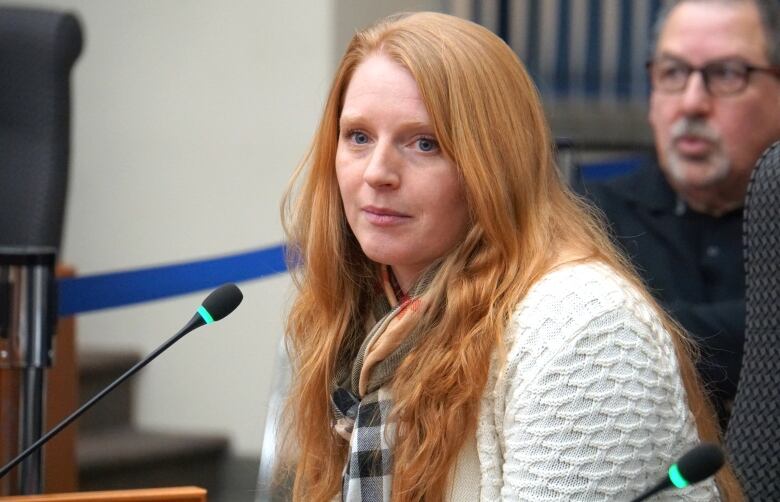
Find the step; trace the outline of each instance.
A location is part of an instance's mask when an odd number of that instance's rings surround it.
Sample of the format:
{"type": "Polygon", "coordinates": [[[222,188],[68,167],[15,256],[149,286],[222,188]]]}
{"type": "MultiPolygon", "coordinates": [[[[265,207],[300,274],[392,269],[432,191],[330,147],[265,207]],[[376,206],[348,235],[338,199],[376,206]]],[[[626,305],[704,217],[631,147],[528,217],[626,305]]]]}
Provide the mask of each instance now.
{"type": "Polygon", "coordinates": [[[80,490],[101,490],[163,486],[195,485],[217,493],[220,489],[219,479],[222,463],[227,455],[228,442],[225,437],[217,435],[188,434],[142,431],[129,427],[105,428],[79,436],[77,450],[80,490]]]}
{"type": "MultiPolygon", "coordinates": [[[[132,352],[86,350],[79,352],[79,398],[81,405],[93,397],[140,360],[140,356],[132,352]]],[[[131,422],[133,398],[133,383],[132,378],[117,387],[78,419],[80,433],[87,433],[113,427],[129,426],[131,422]]]]}

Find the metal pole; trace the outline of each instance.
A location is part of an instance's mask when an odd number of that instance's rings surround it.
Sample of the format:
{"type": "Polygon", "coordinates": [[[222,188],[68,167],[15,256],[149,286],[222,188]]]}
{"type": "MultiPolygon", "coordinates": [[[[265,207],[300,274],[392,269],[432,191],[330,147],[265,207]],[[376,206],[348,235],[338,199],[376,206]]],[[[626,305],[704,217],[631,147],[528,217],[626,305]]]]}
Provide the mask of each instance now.
{"type": "MultiPolygon", "coordinates": [[[[55,307],[53,299],[55,250],[48,248],[22,248],[18,249],[0,248],[0,266],[6,269],[2,275],[8,279],[9,319],[5,336],[9,339],[10,355],[4,362],[4,366],[16,369],[19,374],[19,412],[18,429],[19,451],[23,451],[38,440],[43,434],[45,403],[45,370],[51,364],[51,337],[54,329],[55,307]]],[[[29,455],[20,466],[18,481],[18,494],[35,494],[43,492],[42,450],[29,455]]]]}
{"type": "MultiPolygon", "coordinates": [[[[44,404],[44,370],[39,368],[26,368],[21,384],[21,398],[22,402],[19,425],[21,430],[20,437],[20,451],[24,450],[40,438],[43,432],[44,404]]],[[[19,489],[21,494],[38,494],[42,492],[43,488],[42,461],[42,449],[38,449],[23,461],[20,465],[19,489]]]]}

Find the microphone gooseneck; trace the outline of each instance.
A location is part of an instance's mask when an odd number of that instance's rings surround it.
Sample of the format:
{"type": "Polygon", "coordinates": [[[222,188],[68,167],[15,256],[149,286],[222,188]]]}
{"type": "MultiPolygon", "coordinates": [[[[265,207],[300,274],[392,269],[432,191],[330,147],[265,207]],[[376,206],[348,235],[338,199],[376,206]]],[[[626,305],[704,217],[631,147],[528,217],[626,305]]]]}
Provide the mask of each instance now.
{"type": "Polygon", "coordinates": [[[225,284],[209,294],[190,321],[174,335],[142,360],[137,363],[66,418],[59,423],[43,436],[3,467],[0,471],[0,479],[29,455],[41,447],[49,440],[75,420],[115,388],[141,369],[185,335],[201,326],[215,322],[227,316],[241,303],[243,296],[239,288],[234,284],[225,284]]]}
{"type": "Polygon", "coordinates": [[[631,502],[641,502],[661,491],[673,486],[680,489],[704,480],[715,474],[723,465],[725,460],[721,448],[717,445],[710,443],[701,443],[687,452],[674,464],[669,469],[667,475],[654,486],[636,498],[631,502]]]}

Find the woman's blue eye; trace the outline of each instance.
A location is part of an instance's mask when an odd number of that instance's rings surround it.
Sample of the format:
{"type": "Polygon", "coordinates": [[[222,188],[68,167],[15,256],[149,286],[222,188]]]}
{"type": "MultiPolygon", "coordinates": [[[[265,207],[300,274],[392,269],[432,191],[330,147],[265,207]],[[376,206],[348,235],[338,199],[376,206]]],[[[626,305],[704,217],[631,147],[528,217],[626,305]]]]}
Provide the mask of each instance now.
{"type": "Polygon", "coordinates": [[[361,132],[353,132],[351,133],[352,139],[356,144],[364,144],[368,143],[368,139],[367,135],[361,132]]]}
{"type": "Polygon", "coordinates": [[[421,138],[417,140],[419,149],[424,152],[428,152],[432,151],[436,149],[438,145],[436,141],[430,138],[421,138]]]}

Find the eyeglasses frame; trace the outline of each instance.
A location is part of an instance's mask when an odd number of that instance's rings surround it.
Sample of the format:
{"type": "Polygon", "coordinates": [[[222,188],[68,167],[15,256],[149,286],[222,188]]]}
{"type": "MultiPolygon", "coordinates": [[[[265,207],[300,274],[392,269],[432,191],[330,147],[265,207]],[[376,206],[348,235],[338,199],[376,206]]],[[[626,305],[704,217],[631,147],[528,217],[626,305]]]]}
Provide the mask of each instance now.
{"type": "MultiPolygon", "coordinates": [[[[675,94],[683,92],[687,86],[691,75],[697,72],[701,74],[705,89],[712,96],[729,96],[741,93],[749,85],[752,73],[757,72],[766,72],[780,79],[780,66],[759,66],[753,65],[738,59],[728,59],[714,60],[700,66],[695,66],[676,58],[670,58],[684,65],[688,70],[687,76],[681,88],[677,90],[671,90],[659,89],[662,93],[675,94]],[[729,62],[737,62],[744,66],[746,74],[744,84],[738,89],[731,92],[722,92],[714,93],[711,89],[707,69],[715,65],[722,64],[729,62]]],[[[660,61],[657,59],[651,59],[645,62],[645,68],[648,74],[651,84],[655,88],[653,81],[653,67],[660,61]]]]}

